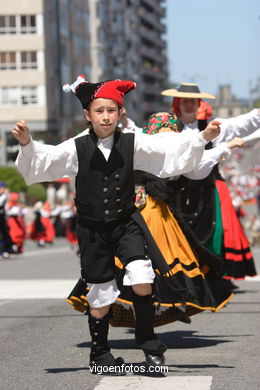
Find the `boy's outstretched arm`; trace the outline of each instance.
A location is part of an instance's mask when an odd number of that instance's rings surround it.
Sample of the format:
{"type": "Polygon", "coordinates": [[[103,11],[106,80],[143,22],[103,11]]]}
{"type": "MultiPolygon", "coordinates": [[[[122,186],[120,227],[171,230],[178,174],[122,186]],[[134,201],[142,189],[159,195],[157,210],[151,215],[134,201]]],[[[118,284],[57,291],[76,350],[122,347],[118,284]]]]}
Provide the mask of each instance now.
{"type": "Polygon", "coordinates": [[[12,131],[13,136],[17,139],[22,146],[23,146],[27,145],[30,141],[31,139],[28,126],[24,120],[19,120],[21,121],[18,121],[12,131]]]}
{"type": "Polygon", "coordinates": [[[19,141],[20,145],[19,152],[15,163],[18,169],[23,176],[28,185],[39,182],[43,182],[56,180],[64,176],[74,177],[77,173],[78,167],[77,153],[74,139],[69,139],[55,146],[41,143],[33,140],[30,134],[28,126],[24,120],[19,120],[12,130],[13,136],[19,141]]]}

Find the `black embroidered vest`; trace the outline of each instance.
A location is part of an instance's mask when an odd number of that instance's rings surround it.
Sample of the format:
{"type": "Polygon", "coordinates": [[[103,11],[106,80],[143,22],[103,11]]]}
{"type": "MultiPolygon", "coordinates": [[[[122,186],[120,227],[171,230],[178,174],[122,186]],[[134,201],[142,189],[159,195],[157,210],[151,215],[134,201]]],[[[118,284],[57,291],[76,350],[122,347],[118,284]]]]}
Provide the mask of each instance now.
{"type": "Polygon", "coordinates": [[[78,215],[78,223],[83,221],[89,224],[98,225],[119,220],[132,213],[135,208],[134,204],[135,198],[133,167],[134,141],[134,134],[130,133],[115,132],[114,143],[108,160],[107,161],[98,147],[96,146],[97,138],[92,129],[89,134],[75,139],[76,148],[78,157],[78,173],[76,179],[76,192],[75,203],[78,215]]]}

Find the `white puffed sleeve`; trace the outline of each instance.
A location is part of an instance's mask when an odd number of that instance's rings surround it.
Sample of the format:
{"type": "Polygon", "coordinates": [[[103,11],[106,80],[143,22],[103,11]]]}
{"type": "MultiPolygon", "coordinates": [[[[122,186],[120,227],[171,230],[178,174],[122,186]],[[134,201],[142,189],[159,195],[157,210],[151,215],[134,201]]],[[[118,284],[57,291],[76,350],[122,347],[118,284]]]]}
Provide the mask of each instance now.
{"type": "Polygon", "coordinates": [[[240,115],[236,117],[225,119],[217,118],[221,123],[220,127],[221,131],[218,137],[215,138],[212,142],[213,144],[217,144],[225,141],[229,141],[236,137],[243,137],[248,135],[256,131],[260,126],[260,109],[254,109],[249,112],[245,114],[240,115]]]}
{"type": "Polygon", "coordinates": [[[155,134],[152,136],[147,134],[135,133],[135,140],[134,163],[134,169],[138,170],[142,170],[162,178],[178,175],[188,172],[195,168],[201,160],[204,150],[205,144],[207,144],[201,134],[194,134],[193,130],[188,130],[182,133],[166,132],[155,134]]]}
{"type": "Polygon", "coordinates": [[[223,143],[219,144],[215,147],[211,149],[207,150],[204,151],[202,158],[198,165],[191,171],[183,175],[186,177],[193,180],[200,180],[206,178],[210,173],[216,164],[218,164],[221,160],[228,159],[231,155],[231,150],[228,148],[227,143],[223,143]]]}
{"type": "Polygon", "coordinates": [[[23,176],[28,185],[38,182],[53,181],[65,176],[73,177],[76,176],[78,168],[78,164],[76,148],[74,139],[67,140],[56,146],[44,144],[32,140],[25,146],[20,146],[19,152],[15,163],[18,169],[23,176]]]}

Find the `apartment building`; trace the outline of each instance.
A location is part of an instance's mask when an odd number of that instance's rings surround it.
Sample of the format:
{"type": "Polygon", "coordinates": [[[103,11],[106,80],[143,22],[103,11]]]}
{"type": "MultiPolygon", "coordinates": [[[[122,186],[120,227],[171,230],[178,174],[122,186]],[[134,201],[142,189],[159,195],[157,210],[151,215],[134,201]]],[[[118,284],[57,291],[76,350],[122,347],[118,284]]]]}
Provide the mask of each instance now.
{"type": "Polygon", "coordinates": [[[82,118],[82,114],[71,96],[66,96],[62,90],[62,85],[67,82],[71,82],[78,72],[90,73],[91,60],[89,54],[90,49],[88,0],[1,0],[0,17],[0,133],[1,137],[0,152],[0,164],[4,164],[17,153],[17,147],[10,134],[10,130],[18,119],[26,119],[35,138],[41,139],[46,142],[54,143],[65,137],[77,119],[82,118]]]}
{"type": "Polygon", "coordinates": [[[139,28],[140,34],[139,32],[140,70],[140,80],[141,98],[143,115],[144,119],[153,112],[163,111],[168,110],[168,106],[165,107],[160,92],[167,88],[167,78],[168,80],[167,69],[166,44],[165,38],[166,28],[164,20],[165,16],[165,1],[149,0],[142,0],[138,12],[138,16],[140,21],[139,28]]]}
{"type": "Polygon", "coordinates": [[[84,123],[81,106],[73,96],[62,91],[62,84],[73,82],[79,74],[85,74],[92,82],[115,78],[135,80],[139,87],[125,98],[125,104],[129,115],[140,127],[152,112],[166,110],[160,92],[167,87],[167,66],[165,32],[165,0],[5,0],[1,0],[0,19],[0,165],[14,159],[17,153],[17,144],[9,132],[17,120],[25,119],[28,123],[35,139],[54,144],[75,134],[75,129],[80,130],[84,129],[84,123]]]}
{"type": "Polygon", "coordinates": [[[92,69],[93,80],[120,78],[135,80],[139,87],[125,98],[125,105],[130,117],[141,127],[148,115],[156,111],[166,110],[160,91],[167,87],[167,65],[165,31],[165,0],[92,0],[90,4],[91,25],[92,69]]]}

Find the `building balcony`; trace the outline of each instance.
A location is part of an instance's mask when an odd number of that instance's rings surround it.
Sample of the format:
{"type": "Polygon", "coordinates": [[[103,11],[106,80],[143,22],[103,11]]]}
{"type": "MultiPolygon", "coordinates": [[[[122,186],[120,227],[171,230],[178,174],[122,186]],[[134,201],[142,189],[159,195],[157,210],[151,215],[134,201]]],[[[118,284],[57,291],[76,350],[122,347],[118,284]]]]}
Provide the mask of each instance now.
{"type": "Polygon", "coordinates": [[[163,80],[166,78],[166,74],[164,73],[160,67],[156,66],[151,67],[147,67],[143,66],[141,72],[141,77],[143,76],[147,76],[156,80],[163,80]]]}
{"type": "Polygon", "coordinates": [[[141,7],[138,12],[138,16],[146,22],[150,24],[154,29],[159,31],[162,34],[166,33],[166,26],[162,23],[160,22],[160,18],[158,18],[158,15],[152,12],[147,12],[147,10],[143,7],[141,7]]]}
{"type": "Polygon", "coordinates": [[[166,43],[162,38],[160,33],[154,29],[149,28],[143,25],[141,25],[140,30],[140,34],[142,38],[146,40],[151,42],[152,44],[161,46],[166,47],[166,43]]]}
{"type": "Polygon", "coordinates": [[[166,63],[166,55],[161,52],[163,51],[143,45],[142,44],[140,51],[140,55],[149,59],[156,63],[166,63]]]}
{"type": "Polygon", "coordinates": [[[161,17],[165,17],[166,13],[165,8],[163,7],[165,4],[165,0],[141,0],[141,3],[143,3],[143,5],[150,9],[153,9],[156,14],[161,17]]]}
{"type": "Polygon", "coordinates": [[[143,87],[142,87],[144,95],[145,94],[158,96],[158,93],[160,93],[161,89],[162,88],[160,83],[157,83],[155,82],[151,84],[145,83],[143,83],[143,87]]]}

